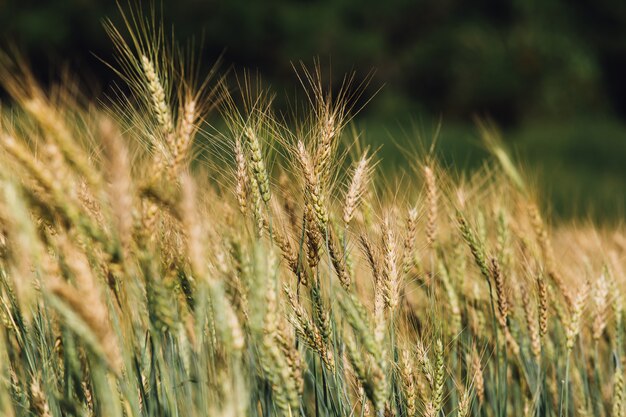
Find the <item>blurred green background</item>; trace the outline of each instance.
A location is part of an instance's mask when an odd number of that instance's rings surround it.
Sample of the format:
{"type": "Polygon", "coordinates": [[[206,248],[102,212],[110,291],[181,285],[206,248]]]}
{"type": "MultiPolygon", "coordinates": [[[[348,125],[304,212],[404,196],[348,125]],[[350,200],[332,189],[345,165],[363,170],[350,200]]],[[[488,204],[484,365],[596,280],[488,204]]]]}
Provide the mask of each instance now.
{"type": "MultiPolygon", "coordinates": [[[[310,64],[317,56],[337,88],[343,74],[354,70],[360,80],[371,70],[376,70],[365,97],[381,89],[356,119],[357,126],[364,129],[367,142],[386,145],[381,152],[383,165],[394,166],[403,159],[392,143],[414,148],[418,136],[430,137],[441,120],[443,127],[437,146],[446,164],[459,171],[480,167],[485,157],[474,122],[476,117],[489,117],[502,129],[508,148],[538,182],[557,218],[588,218],[612,222],[622,217],[626,200],[626,0],[509,0],[411,0],[243,1],[181,0],[162,2],[165,25],[173,25],[178,39],[196,38],[208,68],[221,54],[223,73],[229,69],[258,71],[277,93],[297,91],[298,81],[291,64],[300,60],[310,64]]],[[[112,49],[100,22],[105,16],[119,22],[119,14],[114,1],[64,0],[31,1],[0,0],[0,35],[4,45],[16,45],[27,57],[44,82],[62,64],[66,64],[89,84],[105,91],[114,79],[112,74],[95,56],[111,61],[112,49]]]]}

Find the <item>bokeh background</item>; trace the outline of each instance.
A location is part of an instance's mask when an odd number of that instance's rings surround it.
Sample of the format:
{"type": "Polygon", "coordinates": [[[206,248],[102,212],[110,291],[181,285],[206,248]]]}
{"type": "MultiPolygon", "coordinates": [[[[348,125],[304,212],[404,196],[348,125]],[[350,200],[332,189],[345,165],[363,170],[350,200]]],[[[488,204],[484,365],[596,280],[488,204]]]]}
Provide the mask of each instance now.
{"type": "MultiPolygon", "coordinates": [[[[404,157],[395,146],[414,148],[418,137],[429,139],[442,123],[437,147],[445,163],[460,171],[472,171],[483,164],[486,151],[481,147],[474,118],[489,117],[500,127],[509,149],[535,178],[550,203],[555,217],[620,221],[626,203],[626,2],[622,0],[475,0],[327,0],[323,1],[163,0],[162,11],[166,25],[173,25],[179,41],[194,37],[207,67],[222,55],[222,72],[248,69],[259,72],[267,84],[279,93],[295,91],[299,83],[291,64],[300,60],[310,64],[316,56],[337,85],[344,73],[356,71],[357,80],[376,70],[365,97],[377,93],[354,121],[370,144],[386,144],[381,153],[384,167],[397,166],[404,157]]],[[[22,51],[44,83],[63,66],[67,66],[96,92],[106,91],[115,78],[96,56],[112,61],[112,47],[101,25],[106,16],[117,22],[120,18],[115,1],[63,0],[0,0],[0,35],[3,47],[14,44],[22,51]]]]}

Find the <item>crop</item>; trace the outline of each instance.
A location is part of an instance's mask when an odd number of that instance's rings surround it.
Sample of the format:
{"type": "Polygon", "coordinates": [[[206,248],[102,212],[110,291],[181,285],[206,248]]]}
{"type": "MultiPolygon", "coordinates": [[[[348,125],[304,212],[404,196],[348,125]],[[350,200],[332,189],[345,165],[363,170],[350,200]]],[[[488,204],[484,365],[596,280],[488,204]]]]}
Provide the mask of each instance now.
{"type": "Polygon", "coordinates": [[[495,161],[470,177],[459,177],[438,165],[433,151],[412,157],[414,170],[396,179],[376,171],[376,157],[347,129],[356,96],[349,78],[339,94],[327,92],[317,71],[298,70],[306,93],[305,110],[292,118],[274,113],[270,94],[244,76],[237,89],[227,89],[221,80],[198,80],[181,51],[168,43],[155,21],[127,11],[128,34],[107,25],[120,60],[112,66],[127,84],[130,96],[116,95],[106,104],[90,102],[67,83],[44,91],[20,62],[2,58],[0,77],[13,102],[2,114],[0,133],[0,409],[3,416],[203,416],[207,415],[406,416],[624,416],[623,292],[626,243],[624,232],[570,224],[551,228],[525,179],[505,153],[494,128],[483,125],[482,133],[495,161]],[[220,112],[224,127],[211,130],[205,122],[209,110],[220,112]]]}

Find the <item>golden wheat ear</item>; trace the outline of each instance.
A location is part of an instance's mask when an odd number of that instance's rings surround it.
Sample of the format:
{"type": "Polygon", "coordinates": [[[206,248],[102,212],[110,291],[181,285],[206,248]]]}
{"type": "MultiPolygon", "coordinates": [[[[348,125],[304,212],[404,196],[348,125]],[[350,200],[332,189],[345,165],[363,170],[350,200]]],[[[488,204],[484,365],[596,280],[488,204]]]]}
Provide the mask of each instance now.
{"type": "Polygon", "coordinates": [[[152,6],[146,16],[140,4],[126,8],[118,6],[124,24],[120,29],[109,20],[103,24],[115,48],[116,62],[106,63],[124,82],[133,94],[133,100],[126,100],[121,103],[112,100],[112,109],[121,119],[128,118],[127,112],[133,113],[134,129],[141,135],[140,142],[147,145],[152,156],[153,181],[162,179],[177,180],[180,173],[186,170],[193,156],[193,139],[200,130],[208,113],[223,97],[219,92],[223,90],[223,78],[216,78],[217,64],[208,70],[205,76],[200,75],[200,61],[191,49],[182,47],[174,40],[165,39],[164,24],[152,6]]]}
{"type": "Polygon", "coordinates": [[[345,200],[342,218],[347,227],[354,217],[355,212],[360,205],[363,197],[369,184],[368,184],[372,174],[372,169],[371,157],[368,156],[368,150],[366,149],[360,159],[353,168],[352,175],[348,188],[345,194],[345,200]]]}

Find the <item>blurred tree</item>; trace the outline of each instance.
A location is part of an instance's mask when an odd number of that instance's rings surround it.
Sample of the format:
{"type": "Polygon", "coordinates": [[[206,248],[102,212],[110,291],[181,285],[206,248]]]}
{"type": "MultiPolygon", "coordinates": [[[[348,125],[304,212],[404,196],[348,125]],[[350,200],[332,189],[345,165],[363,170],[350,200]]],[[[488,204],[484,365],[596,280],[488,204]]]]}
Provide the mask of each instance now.
{"type": "MultiPolygon", "coordinates": [[[[512,126],[529,118],[564,118],[584,112],[616,113],[626,118],[626,82],[622,74],[626,73],[626,3],[619,0],[583,0],[573,5],[566,0],[514,1],[481,0],[469,3],[459,0],[297,0],[250,1],[246,0],[177,0],[161,4],[166,23],[174,25],[179,39],[202,35],[203,55],[210,62],[224,52],[226,63],[259,70],[275,88],[291,88],[295,82],[291,62],[301,60],[309,63],[317,55],[332,68],[332,74],[342,74],[357,69],[363,73],[373,68],[377,70],[371,91],[386,83],[382,98],[369,111],[383,117],[393,117],[409,103],[448,119],[466,121],[476,114],[489,114],[501,124],[512,126]]],[[[17,43],[43,74],[50,60],[70,57],[72,66],[83,73],[91,73],[105,85],[112,74],[100,66],[92,53],[110,60],[111,48],[99,23],[106,16],[118,21],[119,15],[113,2],[81,0],[0,0],[0,36],[7,41],[17,43]]]]}

